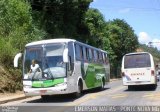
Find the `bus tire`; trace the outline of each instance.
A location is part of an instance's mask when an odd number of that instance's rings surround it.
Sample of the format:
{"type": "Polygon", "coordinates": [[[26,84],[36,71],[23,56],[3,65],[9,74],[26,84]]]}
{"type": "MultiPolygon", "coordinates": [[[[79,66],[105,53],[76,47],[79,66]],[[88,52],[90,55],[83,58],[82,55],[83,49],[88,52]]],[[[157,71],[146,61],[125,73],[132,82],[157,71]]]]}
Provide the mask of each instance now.
{"type": "Polygon", "coordinates": [[[77,89],[78,87],[77,92],[74,93],[75,98],[78,98],[82,95],[83,85],[81,80],[78,82],[77,89]]]}
{"type": "Polygon", "coordinates": [[[100,89],[100,90],[104,90],[105,83],[105,79],[103,77],[102,79],[102,83],[100,89]]]}

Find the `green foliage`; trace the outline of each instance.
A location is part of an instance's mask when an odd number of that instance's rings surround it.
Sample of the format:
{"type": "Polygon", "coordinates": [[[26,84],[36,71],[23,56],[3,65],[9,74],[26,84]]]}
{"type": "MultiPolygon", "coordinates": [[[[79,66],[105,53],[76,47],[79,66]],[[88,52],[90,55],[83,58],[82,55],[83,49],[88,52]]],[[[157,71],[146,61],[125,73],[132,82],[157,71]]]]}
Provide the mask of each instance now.
{"type": "Polygon", "coordinates": [[[104,28],[105,30],[106,23],[103,16],[99,11],[100,10],[94,9],[90,9],[86,12],[85,16],[84,23],[86,26],[86,28],[88,32],[88,38],[86,39],[89,39],[85,41],[88,41],[85,43],[89,43],[91,45],[101,48],[103,48],[103,41],[105,32],[104,28]]]}
{"type": "Polygon", "coordinates": [[[133,29],[123,20],[118,19],[114,19],[116,20],[110,21],[107,23],[106,32],[107,38],[109,39],[110,43],[110,48],[112,49],[111,53],[112,52],[114,56],[112,58],[113,62],[114,60],[117,61],[121,61],[122,58],[124,54],[135,51],[139,44],[138,41],[137,37],[134,33],[133,29]]]}
{"type": "Polygon", "coordinates": [[[107,22],[107,24],[105,28],[105,36],[106,40],[104,40],[104,48],[109,54],[111,65],[111,70],[112,74],[117,75],[119,75],[120,74],[120,70],[121,62],[123,55],[130,52],[134,52],[138,46],[139,45],[137,37],[134,33],[134,31],[131,26],[127,24],[124,20],[116,19],[115,20],[107,22]]]}
{"type": "Polygon", "coordinates": [[[10,43],[5,41],[5,39],[0,38],[0,54],[1,52],[0,57],[0,64],[2,64],[6,66],[7,67],[9,67],[14,64],[12,64],[13,62],[13,57],[12,57],[16,51],[16,49],[14,49],[10,43]]]}
{"type": "Polygon", "coordinates": [[[156,48],[152,47],[148,47],[148,46],[144,44],[140,44],[139,47],[141,49],[145,52],[148,52],[152,54],[156,63],[160,63],[160,51],[156,48]]]}
{"type": "Polygon", "coordinates": [[[1,82],[4,82],[4,90],[6,90],[14,92],[15,89],[21,87],[21,81],[20,72],[15,72],[17,71],[12,68],[13,66],[13,59],[16,53],[23,51],[24,47],[25,44],[32,41],[42,39],[42,35],[43,37],[45,35],[44,31],[37,29],[37,25],[36,27],[33,23],[31,12],[31,8],[29,3],[24,0],[1,0],[0,3],[0,53],[0,65],[4,70],[0,72],[2,72],[0,78],[5,80],[1,82]]]}
{"type": "Polygon", "coordinates": [[[45,30],[46,31],[48,35],[44,38],[50,38],[67,37],[74,38],[80,36],[83,31],[81,30],[83,26],[82,20],[83,20],[85,12],[86,12],[89,6],[90,2],[92,2],[92,0],[44,0],[33,0],[29,3],[31,3],[33,11],[34,11],[34,18],[36,21],[38,20],[40,28],[45,30]]]}
{"type": "Polygon", "coordinates": [[[22,51],[24,47],[25,44],[34,40],[38,40],[46,33],[42,33],[44,32],[39,30],[33,25],[31,13],[31,8],[29,4],[23,0],[1,0],[0,3],[0,38],[1,36],[0,42],[2,43],[0,47],[0,49],[2,52],[1,56],[0,57],[0,62],[7,66],[10,65],[5,63],[11,63],[16,52],[17,51],[22,51]],[[10,58],[10,62],[9,60],[10,58]]]}
{"type": "MultiPolygon", "coordinates": [[[[31,26],[32,23],[30,14],[30,7],[27,3],[22,0],[1,0],[0,3],[0,25],[1,27],[0,34],[4,36],[8,36],[10,33],[11,32],[15,29],[20,28],[18,27],[22,27],[26,30],[25,31],[28,31],[31,26]]],[[[27,32],[23,32],[25,33],[27,32]]]]}

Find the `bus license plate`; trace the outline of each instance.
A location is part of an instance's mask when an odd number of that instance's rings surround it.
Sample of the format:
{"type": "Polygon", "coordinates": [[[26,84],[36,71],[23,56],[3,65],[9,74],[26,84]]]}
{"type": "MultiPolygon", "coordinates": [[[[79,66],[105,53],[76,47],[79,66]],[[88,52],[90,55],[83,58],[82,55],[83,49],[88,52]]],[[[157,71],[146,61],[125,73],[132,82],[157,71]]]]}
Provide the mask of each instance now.
{"type": "Polygon", "coordinates": [[[42,94],[42,95],[46,93],[48,91],[46,90],[40,90],[40,94],[42,94]]]}

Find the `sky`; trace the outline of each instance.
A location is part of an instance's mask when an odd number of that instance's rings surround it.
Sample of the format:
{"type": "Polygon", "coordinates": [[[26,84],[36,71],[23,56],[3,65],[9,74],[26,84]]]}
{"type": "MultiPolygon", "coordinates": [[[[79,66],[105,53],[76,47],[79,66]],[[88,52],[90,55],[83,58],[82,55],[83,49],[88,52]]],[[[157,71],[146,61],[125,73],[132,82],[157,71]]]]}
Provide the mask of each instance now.
{"type": "Polygon", "coordinates": [[[93,1],[90,5],[91,8],[95,8],[99,10],[103,15],[106,21],[112,20],[115,19],[123,19],[132,27],[135,32],[135,34],[137,34],[139,42],[142,44],[148,44],[149,42],[153,42],[153,46],[157,47],[160,51],[160,0],[93,0],[93,1]]]}

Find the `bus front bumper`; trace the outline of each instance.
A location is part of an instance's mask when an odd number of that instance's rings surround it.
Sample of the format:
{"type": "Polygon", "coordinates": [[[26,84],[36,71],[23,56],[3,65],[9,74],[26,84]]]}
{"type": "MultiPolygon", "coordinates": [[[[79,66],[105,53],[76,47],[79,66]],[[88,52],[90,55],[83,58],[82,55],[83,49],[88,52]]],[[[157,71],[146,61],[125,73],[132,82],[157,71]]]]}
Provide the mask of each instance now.
{"type": "Polygon", "coordinates": [[[50,95],[65,94],[70,93],[67,89],[67,84],[59,86],[44,88],[32,88],[25,86],[23,88],[24,92],[26,96],[31,96],[46,95],[50,95]]]}

